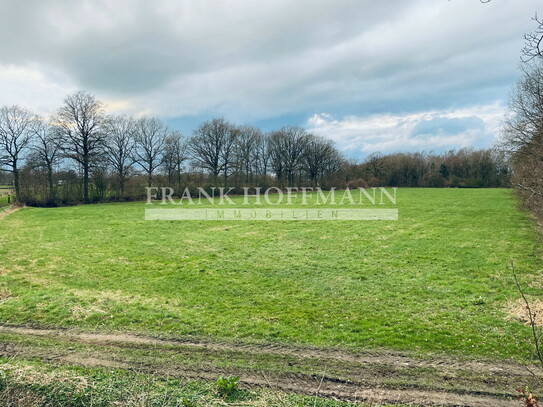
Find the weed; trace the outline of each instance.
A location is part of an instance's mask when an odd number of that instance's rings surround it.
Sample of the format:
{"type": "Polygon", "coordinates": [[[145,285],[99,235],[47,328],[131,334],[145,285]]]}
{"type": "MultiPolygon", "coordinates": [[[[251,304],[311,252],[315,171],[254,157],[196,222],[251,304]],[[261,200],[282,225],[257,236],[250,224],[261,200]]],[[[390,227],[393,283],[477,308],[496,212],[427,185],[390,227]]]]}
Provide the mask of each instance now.
{"type": "Polygon", "coordinates": [[[238,387],[239,377],[229,377],[221,376],[217,379],[216,384],[219,395],[224,398],[231,396],[238,391],[238,387]]]}

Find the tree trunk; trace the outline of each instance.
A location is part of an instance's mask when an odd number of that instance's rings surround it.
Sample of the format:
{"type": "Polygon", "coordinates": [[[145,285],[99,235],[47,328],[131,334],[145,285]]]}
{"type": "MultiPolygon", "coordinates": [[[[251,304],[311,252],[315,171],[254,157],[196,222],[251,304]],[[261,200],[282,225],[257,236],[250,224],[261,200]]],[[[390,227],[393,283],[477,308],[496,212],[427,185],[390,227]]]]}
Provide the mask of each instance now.
{"type": "Polygon", "coordinates": [[[178,194],[181,194],[181,186],[182,182],[181,171],[181,165],[182,164],[178,163],[177,170],[177,178],[178,184],[177,186],[178,194]]]}
{"type": "Polygon", "coordinates": [[[85,147],[83,149],[83,194],[84,202],[89,202],[89,156],[87,151],[85,147]]]}
{"type": "Polygon", "coordinates": [[[16,165],[17,164],[14,164],[13,169],[14,180],[15,198],[15,202],[19,202],[20,196],[20,190],[19,175],[19,171],[16,165]]]}
{"type": "Polygon", "coordinates": [[[53,177],[53,170],[51,165],[49,164],[47,167],[47,176],[49,191],[49,199],[52,203],[54,200],[54,196],[53,177]]]}
{"type": "Polygon", "coordinates": [[[88,163],[85,163],[84,166],[84,177],[83,181],[84,193],[83,192],[85,202],[89,202],[89,172],[88,163]]]}
{"type": "Polygon", "coordinates": [[[122,169],[119,173],[119,183],[120,195],[121,199],[124,194],[124,187],[125,179],[124,172],[122,169]]]}

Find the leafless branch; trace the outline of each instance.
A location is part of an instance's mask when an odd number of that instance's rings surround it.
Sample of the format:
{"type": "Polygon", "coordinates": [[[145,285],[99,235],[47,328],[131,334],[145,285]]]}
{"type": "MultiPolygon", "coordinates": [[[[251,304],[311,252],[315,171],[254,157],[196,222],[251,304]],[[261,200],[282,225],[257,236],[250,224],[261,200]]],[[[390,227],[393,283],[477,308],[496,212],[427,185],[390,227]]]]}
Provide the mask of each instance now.
{"type": "Polygon", "coordinates": [[[527,298],[518,279],[513,263],[511,263],[511,267],[517,289],[525,305],[528,312],[529,321],[531,329],[533,339],[533,343],[535,350],[535,354],[540,364],[542,371],[543,369],[543,355],[541,351],[541,334],[537,328],[535,314],[531,307],[530,303],[527,298]]]}

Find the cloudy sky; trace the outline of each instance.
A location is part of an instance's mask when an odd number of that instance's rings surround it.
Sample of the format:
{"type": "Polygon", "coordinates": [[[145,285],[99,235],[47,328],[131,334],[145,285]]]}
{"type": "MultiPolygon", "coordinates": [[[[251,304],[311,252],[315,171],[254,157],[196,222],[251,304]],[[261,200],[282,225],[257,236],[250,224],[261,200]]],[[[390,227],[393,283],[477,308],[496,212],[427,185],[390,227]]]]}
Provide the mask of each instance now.
{"type": "Polygon", "coordinates": [[[476,0],[150,0],[77,0],[0,0],[0,105],[20,104],[46,116],[61,104],[65,94],[81,89],[94,93],[112,111],[139,115],[148,113],[162,118],[172,127],[189,134],[200,121],[221,115],[237,123],[250,123],[269,131],[287,125],[302,125],[314,133],[333,138],[349,157],[363,157],[374,151],[440,151],[467,146],[489,147],[498,133],[512,85],[518,80],[519,53],[525,32],[535,28],[531,18],[536,11],[543,11],[539,0],[495,0],[485,5],[476,0]]]}

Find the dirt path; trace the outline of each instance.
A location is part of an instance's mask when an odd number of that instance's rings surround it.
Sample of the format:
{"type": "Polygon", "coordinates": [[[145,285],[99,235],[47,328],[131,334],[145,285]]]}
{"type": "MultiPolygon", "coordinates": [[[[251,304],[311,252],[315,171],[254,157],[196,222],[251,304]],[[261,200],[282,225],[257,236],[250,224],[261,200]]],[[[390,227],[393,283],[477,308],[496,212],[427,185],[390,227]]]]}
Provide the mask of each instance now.
{"type": "Polygon", "coordinates": [[[17,205],[13,205],[9,207],[4,209],[2,208],[0,208],[0,220],[12,213],[13,213],[20,209],[24,207],[24,206],[17,205]]]}
{"type": "Polygon", "coordinates": [[[242,385],[246,387],[266,387],[300,394],[321,396],[335,399],[376,403],[486,407],[491,406],[521,406],[515,398],[515,389],[527,385],[533,388],[538,385],[537,380],[523,366],[513,363],[481,361],[467,361],[438,357],[418,358],[412,355],[397,353],[354,353],[340,350],[265,344],[207,342],[184,339],[169,340],[123,333],[93,333],[70,330],[41,329],[12,326],[0,326],[0,333],[6,338],[0,346],[0,356],[39,358],[50,363],[135,370],[155,374],[195,379],[214,380],[221,374],[240,376],[242,385]],[[26,344],[21,346],[21,336],[26,344]]]}

